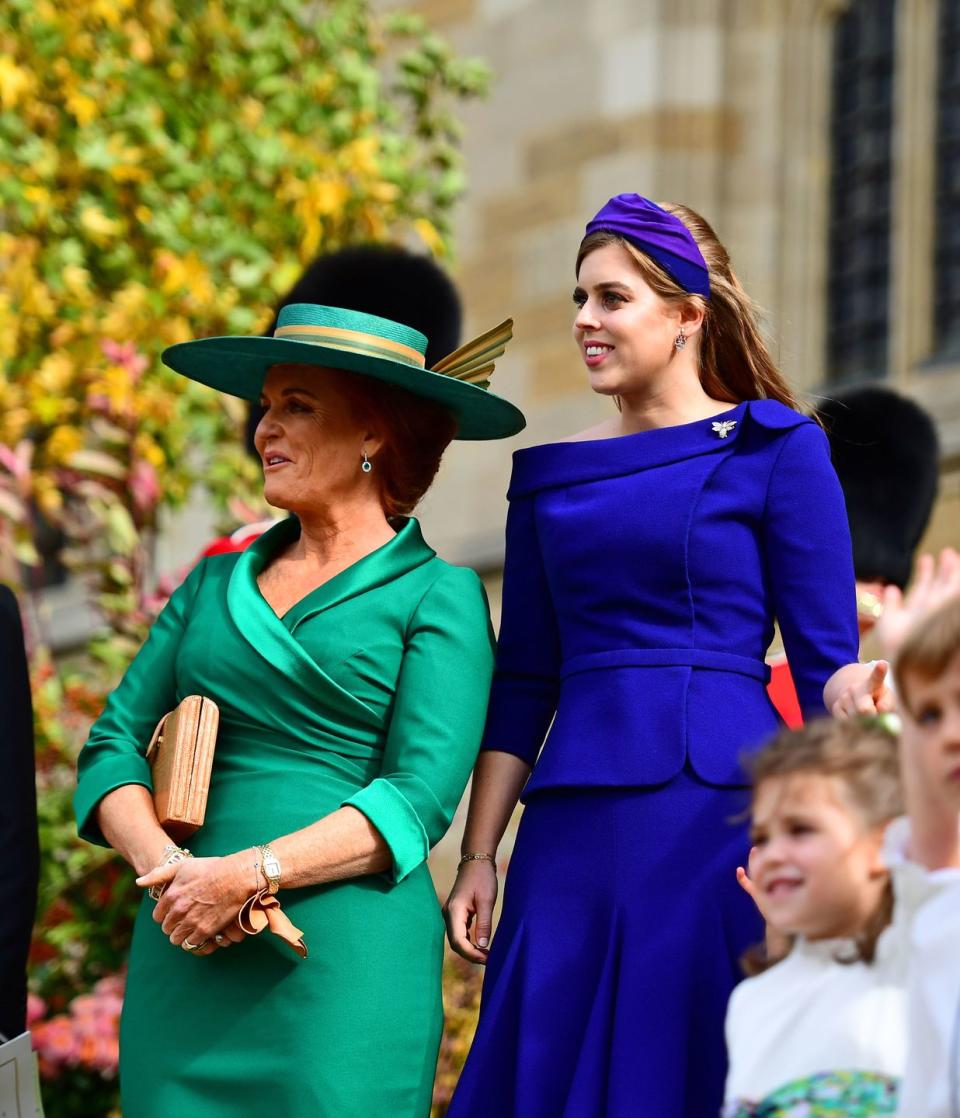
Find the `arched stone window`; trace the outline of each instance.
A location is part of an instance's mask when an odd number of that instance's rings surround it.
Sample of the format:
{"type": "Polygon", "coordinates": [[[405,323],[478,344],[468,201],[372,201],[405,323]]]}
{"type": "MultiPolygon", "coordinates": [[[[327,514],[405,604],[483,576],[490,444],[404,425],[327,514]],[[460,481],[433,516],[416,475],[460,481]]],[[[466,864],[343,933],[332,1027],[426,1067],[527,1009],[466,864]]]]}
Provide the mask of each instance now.
{"type": "Polygon", "coordinates": [[[831,167],[828,230],[828,265],[826,343],[829,378],[834,381],[885,375],[889,364],[895,36],[895,0],[854,0],[836,22],[832,58],[831,167]]]}
{"type": "Polygon", "coordinates": [[[938,357],[960,358],[960,0],[941,0],[939,13],[936,141],[936,178],[935,193],[936,232],[934,243],[934,343],[938,357]]]}

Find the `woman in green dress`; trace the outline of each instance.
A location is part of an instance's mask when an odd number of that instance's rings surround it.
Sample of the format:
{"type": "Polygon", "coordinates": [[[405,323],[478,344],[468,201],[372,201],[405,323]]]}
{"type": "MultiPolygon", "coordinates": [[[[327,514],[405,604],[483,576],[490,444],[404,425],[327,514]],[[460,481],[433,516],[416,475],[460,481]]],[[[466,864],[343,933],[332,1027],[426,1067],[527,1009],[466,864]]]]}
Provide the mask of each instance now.
{"type": "Polygon", "coordinates": [[[475,572],[443,563],[426,544],[409,512],[430,485],[450,438],[504,438],[524,426],[519,410],[486,390],[487,379],[509,328],[426,371],[424,335],[383,318],[301,303],[283,309],[273,338],[213,338],[173,346],[164,362],[189,377],[266,405],[255,441],[264,463],[266,500],[293,513],[242,553],[208,557],[173,595],[94,727],[80,758],[76,808],[82,836],[113,847],[134,867],[141,887],[166,887],[156,905],[146,894],[135,927],[121,1030],[121,1087],[124,1118],[282,1115],[286,1118],[425,1118],[429,1109],[441,1027],[442,920],[425,858],[448,826],[473,764],[482,732],[492,665],[490,626],[483,590],[475,572]],[[204,826],[189,840],[193,857],[170,861],[171,839],[156,820],[145,750],[156,722],[189,693],[216,700],[222,716],[204,826]],[[235,922],[243,901],[278,877],[282,906],[310,948],[303,961],[274,936],[245,937],[235,922]]]}

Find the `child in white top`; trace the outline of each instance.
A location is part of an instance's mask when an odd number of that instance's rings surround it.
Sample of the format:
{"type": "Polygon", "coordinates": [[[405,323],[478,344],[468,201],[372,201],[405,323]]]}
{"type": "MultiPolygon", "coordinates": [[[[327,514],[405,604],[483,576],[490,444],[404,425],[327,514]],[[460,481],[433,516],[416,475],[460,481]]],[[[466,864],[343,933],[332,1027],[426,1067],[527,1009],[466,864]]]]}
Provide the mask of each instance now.
{"type": "Polygon", "coordinates": [[[903,724],[901,753],[909,826],[901,828],[896,845],[906,870],[938,888],[938,895],[919,911],[910,932],[910,960],[908,982],[908,1025],[910,1042],[899,1113],[902,1118],[960,1118],[960,598],[953,599],[921,622],[904,642],[896,663],[895,672],[903,724]]]}
{"type": "Polygon", "coordinates": [[[890,877],[883,856],[885,827],[903,810],[896,739],[879,725],[824,720],[780,735],[753,759],[752,845],[749,880],[742,878],[767,921],[769,955],[754,967],[761,971],[735,988],[728,1010],[726,1032],[730,1064],[726,1089],[725,1116],[894,1114],[897,1085],[906,1064],[906,954],[903,931],[892,923],[893,901],[890,877]]]}
{"type": "Polygon", "coordinates": [[[960,599],[953,599],[922,619],[903,644],[895,670],[903,724],[899,763],[907,815],[883,826],[897,811],[893,740],[875,724],[816,723],[775,740],[754,761],[752,874],[740,878],[765,915],[773,948],[760,974],[736,988],[726,1020],[730,1062],[725,1114],[769,1118],[898,1114],[899,1118],[960,1118],[960,599]]]}

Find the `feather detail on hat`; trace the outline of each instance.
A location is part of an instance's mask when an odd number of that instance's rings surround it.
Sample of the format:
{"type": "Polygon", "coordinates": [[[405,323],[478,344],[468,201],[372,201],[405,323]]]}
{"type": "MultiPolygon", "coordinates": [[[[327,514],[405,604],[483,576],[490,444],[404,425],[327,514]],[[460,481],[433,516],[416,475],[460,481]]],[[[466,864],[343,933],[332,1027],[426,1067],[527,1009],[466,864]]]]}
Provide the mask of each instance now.
{"type": "Polygon", "coordinates": [[[496,360],[504,354],[506,346],[513,336],[513,319],[507,319],[495,327],[465,344],[432,366],[431,371],[484,388],[488,386],[490,377],[494,370],[496,360]]]}

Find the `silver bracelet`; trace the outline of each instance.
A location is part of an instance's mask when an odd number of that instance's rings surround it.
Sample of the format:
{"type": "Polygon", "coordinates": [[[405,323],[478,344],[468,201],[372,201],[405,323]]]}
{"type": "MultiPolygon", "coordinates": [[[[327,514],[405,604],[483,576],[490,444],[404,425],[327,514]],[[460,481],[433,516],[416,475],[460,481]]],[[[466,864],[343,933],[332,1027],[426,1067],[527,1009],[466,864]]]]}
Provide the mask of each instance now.
{"type": "MultiPolygon", "coordinates": [[[[172,843],[164,845],[163,852],[165,856],[156,868],[160,868],[194,857],[189,850],[180,847],[172,843]]],[[[151,886],[148,890],[148,895],[155,901],[159,901],[168,884],[162,883],[151,886]]]]}
{"type": "Polygon", "coordinates": [[[496,871],[497,865],[495,856],[482,852],[470,852],[465,854],[460,858],[457,869],[459,870],[465,863],[473,861],[487,861],[491,863],[496,871]]]}

